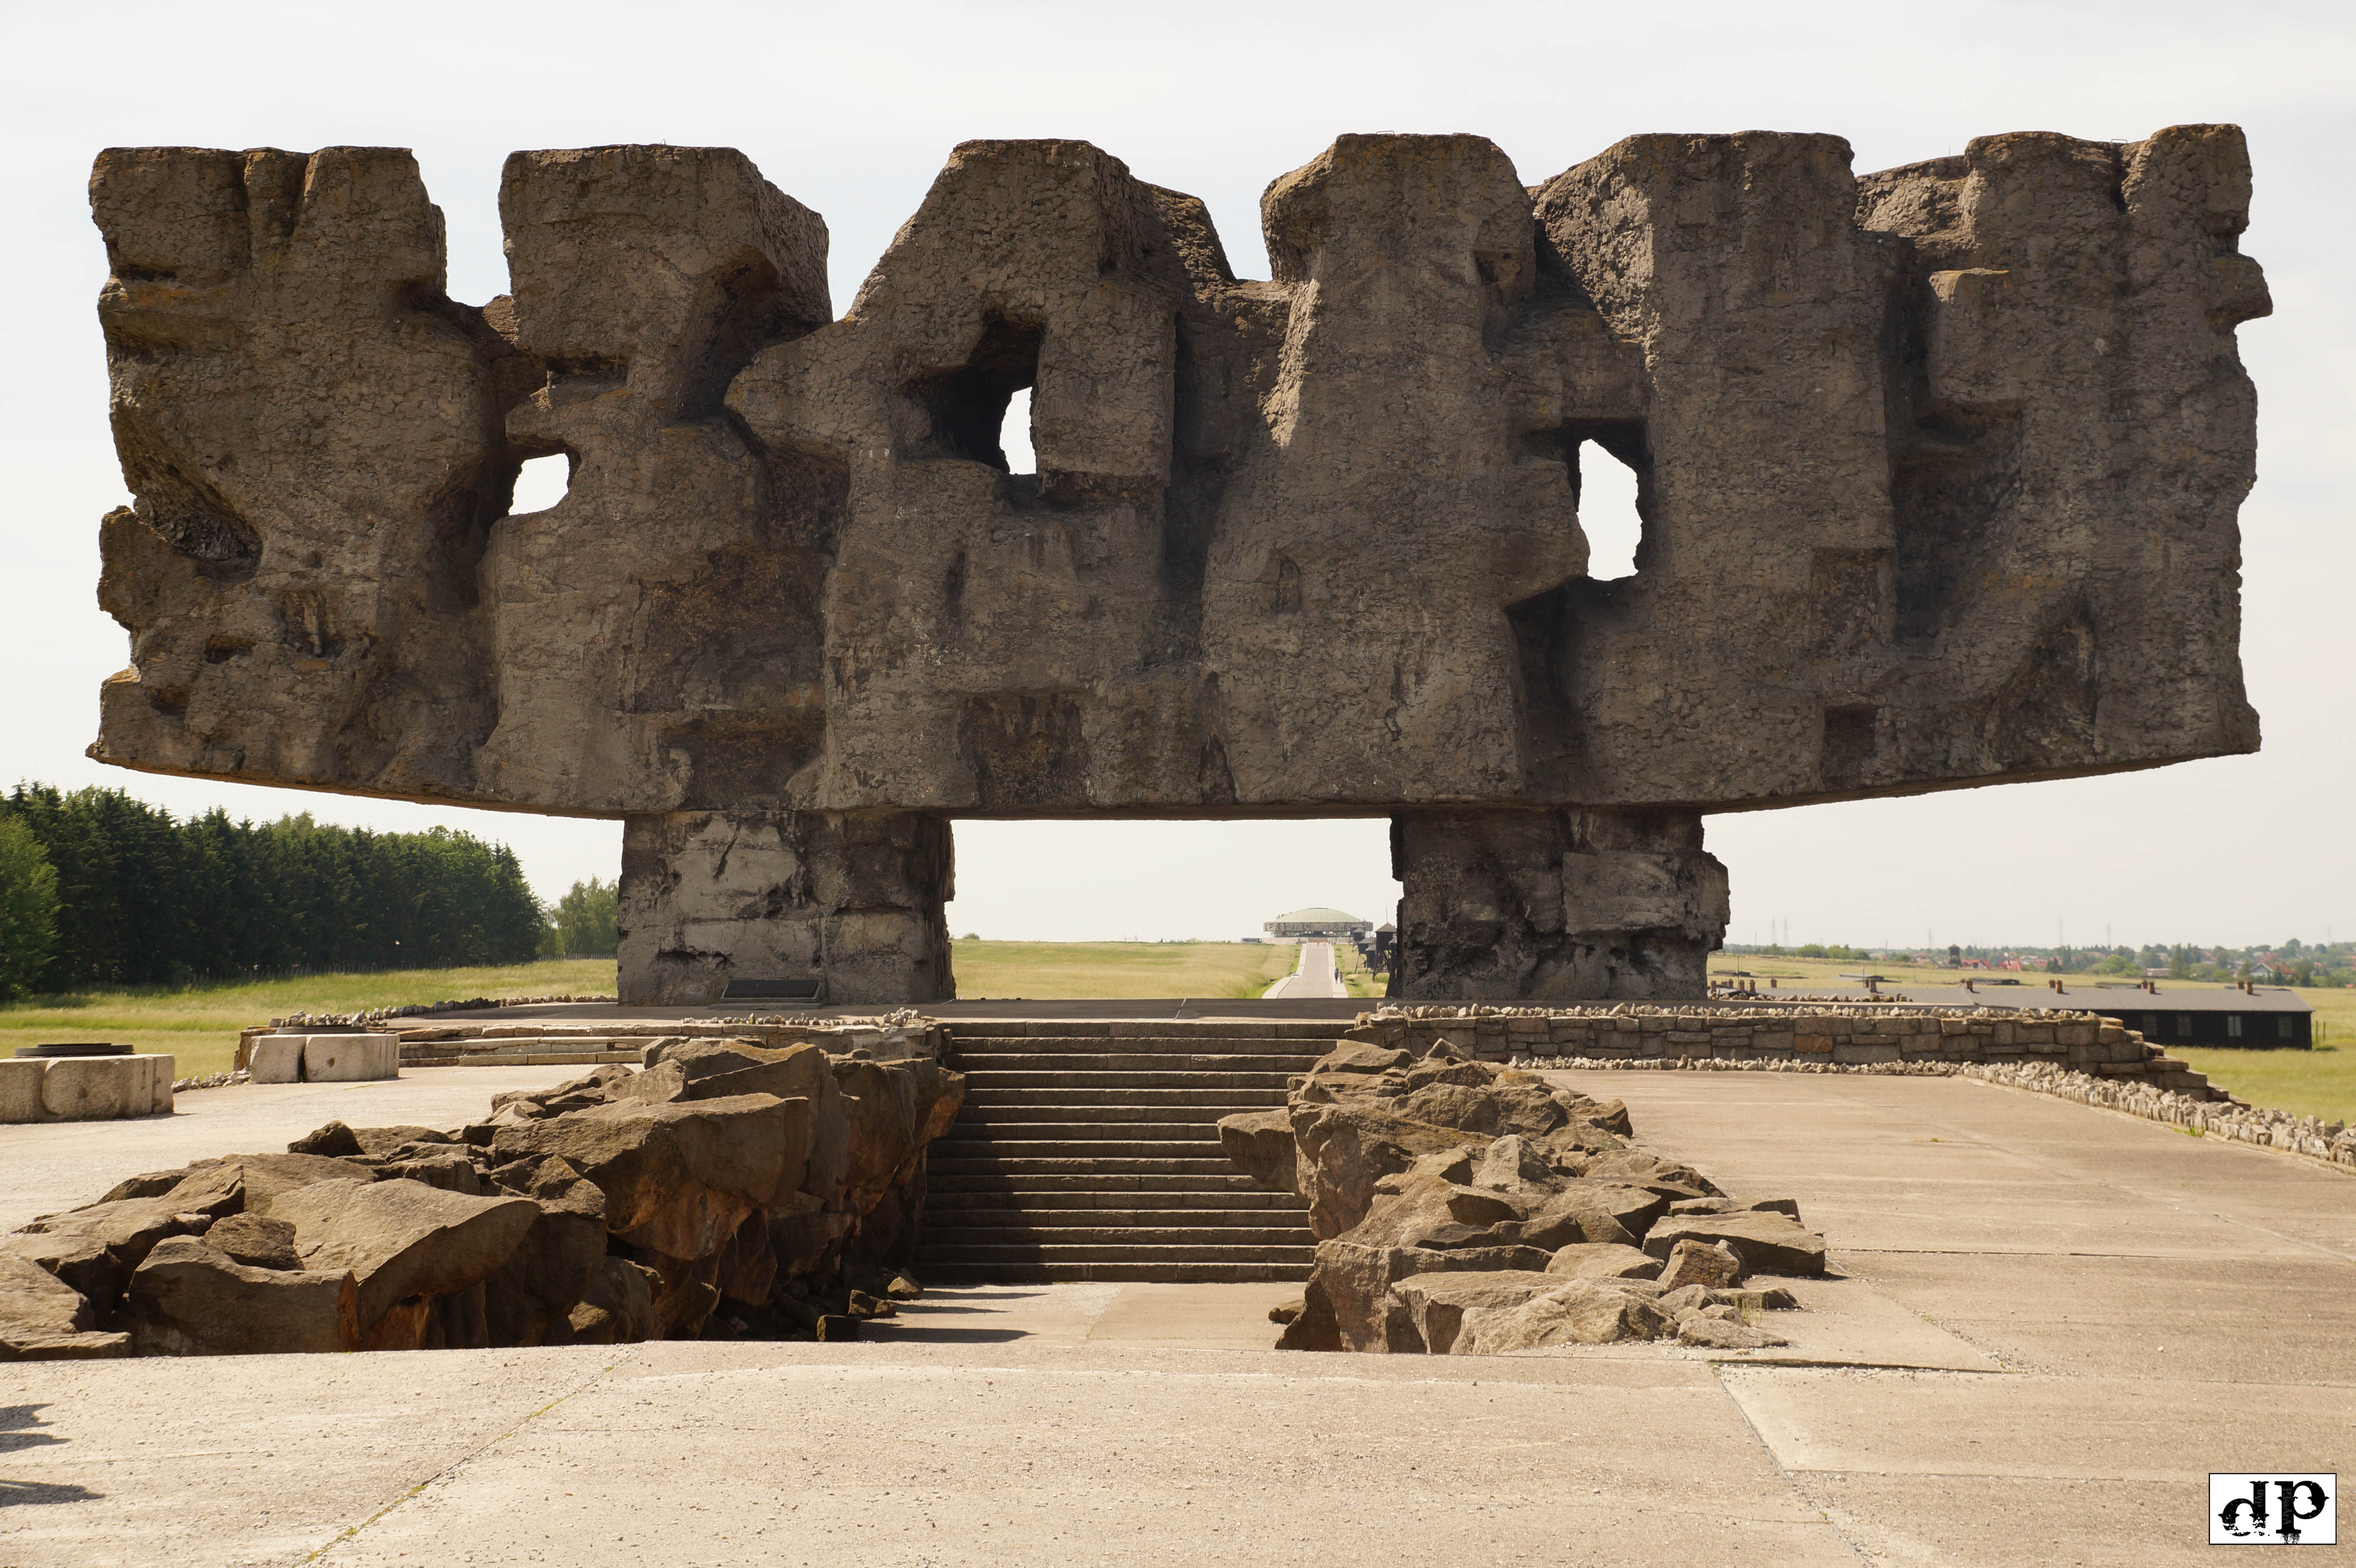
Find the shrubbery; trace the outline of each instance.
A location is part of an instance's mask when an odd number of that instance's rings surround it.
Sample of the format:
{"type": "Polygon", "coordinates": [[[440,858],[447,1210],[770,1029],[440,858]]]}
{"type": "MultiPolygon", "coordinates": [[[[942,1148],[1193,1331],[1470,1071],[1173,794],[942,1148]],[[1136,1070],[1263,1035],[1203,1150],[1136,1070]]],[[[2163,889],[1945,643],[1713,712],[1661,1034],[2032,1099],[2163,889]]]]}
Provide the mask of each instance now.
{"type": "Polygon", "coordinates": [[[59,903],[56,874],[38,839],[25,823],[11,816],[0,816],[0,1000],[20,997],[34,989],[48,964],[54,947],[59,903]]]}
{"type": "Polygon", "coordinates": [[[544,918],[511,849],[439,827],[424,833],[380,833],[316,824],[307,814],[258,826],[217,810],[184,823],[117,790],[19,785],[0,807],[0,816],[34,838],[54,869],[56,906],[53,947],[29,988],[50,993],[97,984],[160,984],[298,969],[438,967],[529,961],[540,945],[544,918]]]}
{"type": "Polygon", "coordinates": [[[617,949],[617,883],[592,879],[585,882],[576,881],[554,908],[541,950],[546,956],[612,956],[617,949]]]}

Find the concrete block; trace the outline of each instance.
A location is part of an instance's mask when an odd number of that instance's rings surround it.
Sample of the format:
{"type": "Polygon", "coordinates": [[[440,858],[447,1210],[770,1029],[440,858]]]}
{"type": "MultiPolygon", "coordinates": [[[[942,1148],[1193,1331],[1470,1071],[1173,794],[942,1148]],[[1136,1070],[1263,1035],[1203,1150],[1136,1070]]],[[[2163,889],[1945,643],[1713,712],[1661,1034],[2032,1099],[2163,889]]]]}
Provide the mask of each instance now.
{"type": "Polygon", "coordinates": [[[1840,1064],[1858,1064],[1901,1061],[1901,1049],[1894,1044],[1860,1044],[1845,1041],[1837,1045],[1833,1053],[1834,1061],[1840,1064]]]}
{"type": "Polygon", "coordinates": [[[40,1059],[0,1059],[0,1124],[33,1123],[46,1119],[42,1097],[42,1085],[47,1062],[40,1059]]]}
{"type": "Polygon", "coordinates": [[[308,1082],[354,1082],[392,1079],[398,1077],[399,1048],[397,1038],[388,1034],[338,1034],[306,1036],[303,1050],[303,1077],[308,1082]]]}
{"type": "MultiPolygon", "coordinates": [[[[45,1119],[72,1121],[116,1119],[130,1114],[129,1092],[134,1080],[130,1058],[60,1058],[48,1061],[41,1086],[45,1119]]],[[[136,1080],[141,1095],[139,1111],[145,1114],[145,1068],[137,1069],[136,1080]]]]}
{"type": "Polygon", "coordinates": [[[257,1037],[253,1040],[249,1069],[252,1082],[262,1083],[284,1083],[301,1082],[305,1036],[275,1034],[257,1037]]]}

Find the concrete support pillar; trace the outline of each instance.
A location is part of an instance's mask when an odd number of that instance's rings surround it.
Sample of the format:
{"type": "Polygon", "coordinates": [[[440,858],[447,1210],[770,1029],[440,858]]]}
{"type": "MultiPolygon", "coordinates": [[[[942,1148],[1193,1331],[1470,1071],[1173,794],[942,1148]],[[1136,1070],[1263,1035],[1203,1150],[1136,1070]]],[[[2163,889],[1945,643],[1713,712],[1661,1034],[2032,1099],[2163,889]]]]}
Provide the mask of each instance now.
{"type": "Polygon", "coordinates": [[[1725,869],[1703,849],[1700,816],[1682,811],[1526,811],[1436,808],[1399,812],[1392,817],[1393,871],[1404,885],[1391,993],[1403,1001],[1507,1001],[1700,998],[1706,992],[1707,955],[1719,944],[1730,912],[1725,869]]]}
{"type": "Polygon", "coordinates": [[[701,1005],[782,999],[798,983],[818,982],[817,998],[830,1004],[894,1006],[947,1000],[955,995],[943,904],[954,894],[952,830],[948,819],[916,814],[680,812],[626,817],[619,895],[619,997],[626,1005],[701,1005]]]}

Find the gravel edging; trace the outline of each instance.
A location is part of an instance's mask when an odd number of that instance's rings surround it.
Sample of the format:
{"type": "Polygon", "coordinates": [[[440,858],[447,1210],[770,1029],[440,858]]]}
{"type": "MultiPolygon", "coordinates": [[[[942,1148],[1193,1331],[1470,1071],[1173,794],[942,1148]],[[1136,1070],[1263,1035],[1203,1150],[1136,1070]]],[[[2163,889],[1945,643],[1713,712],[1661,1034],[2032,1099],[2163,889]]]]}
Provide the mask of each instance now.
{"type": "Polygon", "coordinates": [[[1847,1064],[1676,1057],[1634,1059],[1524,1056],[1509,1064],[1528,1071],[1678,1071],[1856,1074],[1890,1076],[1966,1077],[2179,1126],[2196,1134],[2301,1156],[2356,1174],[2356,1128],[2233,1100],[2200,1100],[2175,1092],[2097,1077],[2041,1063],[2011,1064],[1927,1061],[1847,1064]]]}

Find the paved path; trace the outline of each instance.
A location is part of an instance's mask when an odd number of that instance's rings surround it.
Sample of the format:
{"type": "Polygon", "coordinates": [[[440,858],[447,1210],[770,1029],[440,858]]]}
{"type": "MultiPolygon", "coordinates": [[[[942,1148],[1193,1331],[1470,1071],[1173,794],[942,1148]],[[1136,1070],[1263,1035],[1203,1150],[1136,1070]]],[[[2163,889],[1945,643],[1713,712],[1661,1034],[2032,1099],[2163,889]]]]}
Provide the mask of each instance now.
{"type": "Polygon", "coordinates": [[[274,1152],[332,1119],[356,1125],[422,1125],[444,1129],[487,1117],[495,1093],[551,1086],[583,1076],[589,1069],[570,1067],[411,1069],[396,1080],[372,1083],[245,1084],[180,1093],[170,1117],[0,1126],[0,1231],[11,1230],[38,1215],[93,1200],[123,1177],[229,1153],[274,1152]]]}
{"type": "Polygon", "coordinates": [[[1332,944],[1327,941],[1303,941],[1294,972],[1269,987],[1261,999],[1296,1000],[1347,997],[1348,994],[1336,971],[1332,944]]]}
{"type": "MultiPolygon", "coordinates": [[[[1646,1139],[1744,1193],[1795,1196],[1846,1277],[1801,1284],[1791,1350],[1739,1358],[1640,1345],[1487,1358],[1302,1356],[1269,1351],[1265,1307],[1288,1287],[1075,1285],[937,1292],[862,1345],[681,1344],[573,1349],[10,1365],[0,1376],[0,1564],[555,1563],[1183,1563],[1269,1560],[1384,1563],[2133,1565],[2204,1563],[2208,1471],[2356,1471],[2356,1179],[2289,1158],[2039,1096],[1959,1081],[1727,1073],[1562,1074],[1590,1093],[1625,1098],[1646,1139]]],[[[271,1136],[325,1118],[290,1099],[271,1136]]]]}

